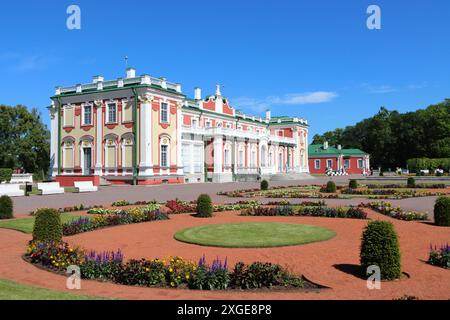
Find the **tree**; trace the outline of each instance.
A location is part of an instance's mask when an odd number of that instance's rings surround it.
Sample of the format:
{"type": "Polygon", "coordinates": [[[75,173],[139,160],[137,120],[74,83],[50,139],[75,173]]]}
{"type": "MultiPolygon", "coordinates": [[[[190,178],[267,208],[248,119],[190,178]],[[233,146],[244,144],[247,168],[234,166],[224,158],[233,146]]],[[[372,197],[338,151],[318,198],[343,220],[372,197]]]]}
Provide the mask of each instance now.
{"type": "Polygon", "coordinates": [[[392,168],[405,166],[408,159],[425,157],[430,158],[443,158],[450,157],[450,98],[443,102],[414,112],[402,113],[391,111],[383,107],[373,117],[365,119],[352,126],[327,132],[322,135],[315,135],[312,143],[323,143],[326,139],[331,145],[340,144],[345,148],[360,148],[371,155],[371,162],[375,167],[392,168]]]}
{"type": "Polygon", "coordinates": [[[33,108],[30,113],[25,106],[21,105],[14,107],[4,105],[0,105],[0,141],[3,141],[0,145],[0,167],[9,168],[23,167],[28,172],[37,172],[42,171],[47,172],[49,165],[49,146],[50,134],[46,126],[43,122],[37,109],[33,108]]]}

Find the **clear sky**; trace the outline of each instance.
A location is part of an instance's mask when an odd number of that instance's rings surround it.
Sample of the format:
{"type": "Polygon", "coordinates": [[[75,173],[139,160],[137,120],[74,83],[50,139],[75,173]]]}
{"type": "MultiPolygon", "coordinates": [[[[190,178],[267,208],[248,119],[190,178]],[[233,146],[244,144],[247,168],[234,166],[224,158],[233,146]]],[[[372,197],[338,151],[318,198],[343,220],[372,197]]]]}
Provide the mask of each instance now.
{"type": "Polygon", "coordinates": [[[273,115],[288,115],[304,117],[310,121],[311,135],[354,123],[377,112],[380,106],[401,111],[417,110],[450,97],[450,28],[449,24],[450,0],[387,0],[297,1],[279,0],[229,0],[111,1],[59,0],[27,1],[15,0],[1,3],[0,8],[0,103],[12,105],[21,104],[40,109],[46,123],[50,122],[46,110],[55,86],[90,82],[93,75],[100,74],[109,79],[123,77],[125,67],[124,56],[129,56],[129,65],[136,68],[138,74],[149,74],[156,77],[165,76],[169,81],[182,83],[184,93],[192,97],[195,85],[202,87],[204,95],[213,93],[218,82],[224,86],[221,93],[229,98],[236,108],[250,114],[262,115],[265,108],[270,107],[273,115]],[[68,30],[66,26],[67,8],[71,3],[81,7],[81,30],[68,30]],[[367,8],[371,3],[381,7],[381,30],[369,30],[366,26],[367,8]]]}

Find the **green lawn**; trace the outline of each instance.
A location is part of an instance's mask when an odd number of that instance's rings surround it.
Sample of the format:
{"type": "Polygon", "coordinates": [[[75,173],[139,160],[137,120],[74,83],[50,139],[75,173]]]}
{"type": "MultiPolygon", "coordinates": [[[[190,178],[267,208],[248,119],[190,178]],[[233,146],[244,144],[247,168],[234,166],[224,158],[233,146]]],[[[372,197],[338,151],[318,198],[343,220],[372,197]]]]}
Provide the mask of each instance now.
{"type": "Polygon", "coordinates": [[[89,296],[75,294],[71,293],[55,291],[46,289],[38,288],[26,285],[16,283],[8,280],[0,279],[0,300],[91,300],[104,299],[104,298],[89,296]]]}
{"type": "MultiPolygon", "coordinates": [[[[77,189],[74,187],[64,187],[65,191],[65,193],[73,193],[77,192],[77,189]]],[[[39,191],[36,186],[35,188],[33,185],[31,193],[30,191],[29,194],[30,195],[40,195],[40,191],[39,191]]]]}
{"type": "MultiPolygon", "coordinates": [[[[26,233],[32,233],[35,219],[34,217],[29,217],[31,218],[21,219],[16,219],[0,221],[0,228],[12,229],[26,233]]],[[[65,213],[62,213],[61,216],[61,221],[64,223],[72,220],[77,219],[81,216],[77,215],[65,213]]]]}
{"type": "Polygon", "coordinates": [[[182,230],[175,234],[175,239],[184,242],[206,246],[237,248],[257,248],[287,246],[298,245],[331,239],[336,235],[334,231],[320,227],[307,225],[280,223],[232,223],[228,224],[222,224],[201,226],[182,230]]]}

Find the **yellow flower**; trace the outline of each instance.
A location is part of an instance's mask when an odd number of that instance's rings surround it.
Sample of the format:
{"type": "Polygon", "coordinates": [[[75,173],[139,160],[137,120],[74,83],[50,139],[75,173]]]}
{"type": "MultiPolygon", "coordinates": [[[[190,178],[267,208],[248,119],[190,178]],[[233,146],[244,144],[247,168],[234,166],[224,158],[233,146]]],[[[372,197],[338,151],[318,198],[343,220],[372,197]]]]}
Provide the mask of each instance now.
{"type": "Polygon", "coordinates": [[[172,274],[173,270],[172,268],[171,268],[169,268],[169,272],[171,272],[172,274]]]}
{"type": "Polygon", "coordinates": [[[145,271],[148,272],[151,270],[148,268],[146,268],[145,271]]]}
{"type": "Polygon", "coordinates": [[[169,284],[173,287],[176,285],[174,284],[176,283],[172,282],[169,284]]]}
{"type": "Polygon", "coordinates": [[[187,273],[186,278],[187,279],[191,278],[190,277],[187,273]]]}

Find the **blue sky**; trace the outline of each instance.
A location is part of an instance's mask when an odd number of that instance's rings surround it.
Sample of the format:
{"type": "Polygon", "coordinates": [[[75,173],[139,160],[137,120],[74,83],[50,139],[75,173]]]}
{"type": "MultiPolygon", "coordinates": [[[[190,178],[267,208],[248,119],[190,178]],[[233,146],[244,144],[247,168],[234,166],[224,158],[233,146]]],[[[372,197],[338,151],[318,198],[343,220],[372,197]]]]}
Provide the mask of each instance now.
{"type": "Polygon", "coordinates": [[[224,86],[222,93],[229,98],[238,109],[251,114],[262,115],[265,108],[270,106],[273,115],[302,116],[310,121],[311,135],[354,123],[377,112],[381,105],[404,112],[422,108],[450,97],[450,34],[448,24],[450,0],[414,1],[347,0],[343,1],[258,0],[236,1],[191,0],[151,1],[134,0],[122,1],[87,1],[81,0],[25,1],[3,2],[0,8],[0,71],[0,103],[12,105],[23,104],[41,109],[45,122],[49,122],[46,108],[55,86],[90,82],[93,75],[102,74],[108,79],[123,77],[125,68],[124,55],[129,56],[129,65],[136,68],[138,74],[149,74],[156,77],[165,76],[169,81],[182,83],[184,92],[192,97],[195,85],[202,87],[204,96],[213,92],[218,81],[224,86]],[[382,30],[368,30],[366,26],[366,9],[371,4],[379,4],[382,14],[382,30]],[[81,7],[81,30],[67,30],[66,25],[66,9],[72,3],[81,7]]]}

